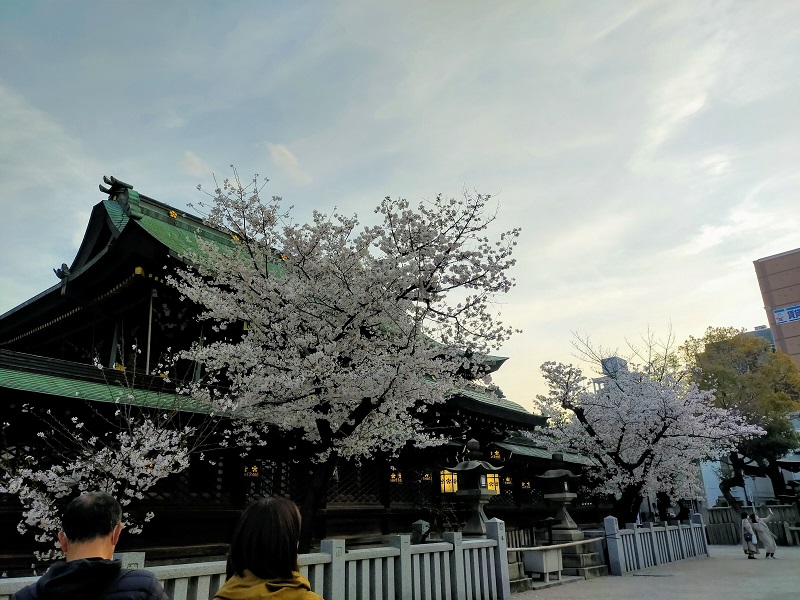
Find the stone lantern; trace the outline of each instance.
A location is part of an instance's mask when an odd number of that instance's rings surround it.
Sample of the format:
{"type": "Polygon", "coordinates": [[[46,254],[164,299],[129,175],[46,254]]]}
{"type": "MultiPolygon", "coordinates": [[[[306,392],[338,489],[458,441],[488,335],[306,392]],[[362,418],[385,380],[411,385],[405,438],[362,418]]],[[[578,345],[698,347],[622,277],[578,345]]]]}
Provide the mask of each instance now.
{"type": "Polygon", "coordinates": [[[467,441],[467,460],[463,461],[454,467],[447,467],[446,470],[457,475],[458,479],[458,489],[454,494],[471,510],[466,524],[462,531],[464,536],[486,536],[486,519],[483,506],[493,497],[499,494],[499,478],[495,473],[504,467],[495,467],[482,459],[479,442],[474,439],[467,441]]]}
{"type": "MultiPolygon", "coordinates": [[[[542,482],[544,499],[552,501],[559,505],[559,509],[555,517],[557,524],[552,527],[552,538],[554,542],[565,541],[575,541],[584,539],[584,535],[567,511],[567,505],[576,498],[577,494],[571,491],[571,483],[581,477],[566,469],[561,468],[546,471],[543,475],[537,477],[542,482]]],[[[563,454],[553,454],[554,462],[559,463],[563,461],[563,454]]]]}

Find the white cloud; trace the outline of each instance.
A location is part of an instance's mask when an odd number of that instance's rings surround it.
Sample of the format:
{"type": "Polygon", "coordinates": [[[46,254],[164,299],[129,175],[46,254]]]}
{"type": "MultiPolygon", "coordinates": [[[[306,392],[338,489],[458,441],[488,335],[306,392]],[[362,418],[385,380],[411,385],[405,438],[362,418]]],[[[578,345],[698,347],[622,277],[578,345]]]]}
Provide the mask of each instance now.
{"type": "Polygon", "coordinates": [[[208,179],[214,171],[213,167],[192,151],[185,151],[180,164],[182,171],[187,174],[196,177],[201,177],[208,179]]]}
{"type": "Polygon", "coordinates": [[[56,282],[51,269],[63,262],[71,263],[87,223],[86,194],[97,202],[97,185],[102,174],[101,167],[88,156],[82,144],[51,116],[39,110],[14,89],[0,83],[0,213],[0,254],[3,258],[0,289],[0,314],[49,287],[56,282]],[[9,285],[8,280],[16,280],[16,285],[9,285]]]}
{"type": "Polygon", "coordinates": [[[700,162],[701,167],[709,174],[715,176],[719,176],[728,172],[731,165],[731,158],[721,153],[715,153],[705,157],[700,162]]]}
{"type": "Polygon", "coordinates": [[[676,57],[679,61],[683,58],[688,58],[687,63],[672,76],[664,82],[654,95],[652,121],[648,131],[645,149],[652,152],[671,136],[675,129],[700,111],[706,104],[710,91],[716,82],[721,63],[725,56],[728,44],[721,34],[688,57],[676,57]]]}
{"type": "Polygon", "coordinates": [[[306,185],[312,182],[312,178],[305,172],[301,169],[298,158],[289,148],[284,145],[280,144],[267,143],[267,147],[272,162],[291,178],[296,183],[302,185],[306,185]]]}
{"type": "Polygon", "coordinates": [[[305,212],[325,201],[361,215],[386,193],[417,200],[439,192],[456,195],[462,186],[500,194],[499,229],[522,225],[515,290],[505,303],[509,323],[524,330],[505,351],[513,358],[498,374],[515,385],[510,397],[523,402],[542,384],[530,370],[546,359],[570,360],[569,331],[589,332],[605,346],[672,319],[678,335],[699,334],[708,324],[756,324],[763,312],[751,260],[798,246],[797,179],[774,179],[795,170],[799,154],[796,53],[800,3],[714,3],[609,0],[603,3],[508,3],[487,12],[481,3],[461,2],[456,12],[445,4],[352,2],[329,5],[256,3],[247,11],[198,9],[189,25],[176,7],[131,11],[111,2],[116,37],[132,31],[148,32],[145,45],[103,44],[105,54],[62,38],[83,15],[73,9],[54,12],[58,29],[45,30],[35,19],[0,25],[0,50],[10,51],[0,70],[26,97],[0,94],[0,246],[6,259],[0,274],[0,305],[25,300],[46,286],[31,282],[31,273],[55,283],[51,268],[69,259],[83,231],[101,173],[117,174],[148,194],[177,206],[192,194],[197,181],[208,181],[212,163],[236,164],[242,172],[273,170],[270,190],[305,212]],[[111,66],[119,85],[105,86],[95,76],[111,66]],[[59,80],[61,93],[53,98],[47,80],[59,80]],[[58,65],[44,58],[59,53],[58,65]]]}

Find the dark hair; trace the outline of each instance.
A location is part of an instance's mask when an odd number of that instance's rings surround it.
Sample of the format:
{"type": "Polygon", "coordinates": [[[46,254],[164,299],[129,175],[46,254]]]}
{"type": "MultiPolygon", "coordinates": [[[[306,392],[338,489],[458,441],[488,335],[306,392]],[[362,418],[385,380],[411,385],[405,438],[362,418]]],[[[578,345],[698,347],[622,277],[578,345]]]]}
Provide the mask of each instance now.
{"type": "Polygon", "coordinates": [[[122,515],[121,507],[114,497],[104,492],[90,492],[81,495],[72,500],[65,509],[61,520],[62,530],[69,541],[74,542],[88,541],[108,535],[121,521],[122,515]]]}
{"type": "Polygon", "coordinates": [[[748,513],[746,512],[741,512],[740,517],[743,520],[748,518],[748,513]]]}
{"type": "Polygon", "coordinates": [[[245,510],[235,528],[228,557],[226,571],[228,579],[235,574],[244,577],[244,571],[248,570],[261,579],[288,578],[297,570],[297,552],[300,530],[300,514],[296,505],[290,500],[280,497],[272,497],[256,501],[245,510]]]}
{"type": "Polygon", "coordinates": [[[750,515],[750,518],[751,522],[756,523],[757,523],[757,517],[754,512],[753,514],[750,515]]]}

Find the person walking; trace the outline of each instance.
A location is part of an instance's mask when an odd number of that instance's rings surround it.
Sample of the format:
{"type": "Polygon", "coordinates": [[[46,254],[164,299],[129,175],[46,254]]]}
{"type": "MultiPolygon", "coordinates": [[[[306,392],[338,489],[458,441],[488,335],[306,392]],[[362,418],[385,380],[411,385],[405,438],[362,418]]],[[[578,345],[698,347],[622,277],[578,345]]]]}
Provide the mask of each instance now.
{"type": "Polygon", "coordinates": [[[215,600],[323,600],[321,596],[311,591],[310,582],[298,571],[297,552],[300,530],[300,514],[296,505],[287,498],[275,497],[256,501],[245,510],[236,526],[228,556],[226,570],[227,580],[216,594],[215,600]]]}
{"type": "Polygon", "coordinates": [[[771,558],[775,559],[776,541],[767,524],[774,516],[772,509],[768,509],[770,514],[767,517],[761,518],[754,514],[750,515],[751,526],[758,539],[762,542],[765,552],[765,558],[771,558]]]}
{"type": "Polygon", "coordinates": [[[741,524],[742,542],[743,549],[748,559],[756,559],[755,553],[756,554],[760,553],[757,544],[757,538],[752,526],[751,520],[748,517],[748,513],[742,512],[740,516],[742,520],[741,524]]]}

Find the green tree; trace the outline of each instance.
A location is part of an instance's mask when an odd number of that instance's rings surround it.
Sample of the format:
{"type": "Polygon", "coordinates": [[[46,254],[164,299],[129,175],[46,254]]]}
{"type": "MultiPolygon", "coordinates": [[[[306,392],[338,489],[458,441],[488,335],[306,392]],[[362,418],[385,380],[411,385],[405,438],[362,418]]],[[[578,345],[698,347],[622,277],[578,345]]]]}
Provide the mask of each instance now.
{"type": "Polygon", "coordinates": [[[745,414],[751,423],[762,427],[767,432],[762,436],[741,441],[728,457],[732,468],[721,482],[720,490],[731,505],[740,508],[730,491],[734,487],[744,487],[744,474],[770,477],[776,494],[785,493],[785,483],[777,460],[800,444],[800,439],[787,416],[788,412],[800,408],[800,374],[789,355],[774,351],[768,340],[752,335],[744,335],[745,330],[728,327],[709,327],[701,338],[690,337],[680,349],[681,355],[688,365],[695,368],[697,383],[703,389],[715,389],[716,403],[723,408],[735,408],[745,414]]]}

